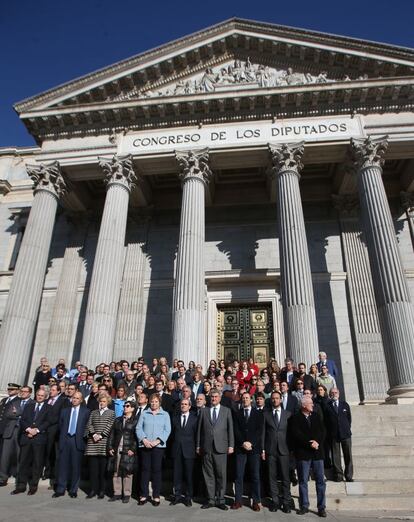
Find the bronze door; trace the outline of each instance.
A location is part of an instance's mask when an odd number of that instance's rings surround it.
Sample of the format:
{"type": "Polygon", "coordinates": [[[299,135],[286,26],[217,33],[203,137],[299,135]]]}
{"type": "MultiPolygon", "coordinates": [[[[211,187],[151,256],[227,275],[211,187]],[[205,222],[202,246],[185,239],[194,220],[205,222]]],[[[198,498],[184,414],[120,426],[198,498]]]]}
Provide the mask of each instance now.
{"type": "Polygon", "coordinates": [[[246,360],[252,357],[256,364],[260,367],[265,367],[270,357],[274,357],[274,343],[273,330],[272,307],[270,303],[266,304],[247,306],[219,306],[218,311],[217,338],[218,354],[217,352],[218,359],[223,359],[229,364],[235,359],[242,360],[246,360]]]}

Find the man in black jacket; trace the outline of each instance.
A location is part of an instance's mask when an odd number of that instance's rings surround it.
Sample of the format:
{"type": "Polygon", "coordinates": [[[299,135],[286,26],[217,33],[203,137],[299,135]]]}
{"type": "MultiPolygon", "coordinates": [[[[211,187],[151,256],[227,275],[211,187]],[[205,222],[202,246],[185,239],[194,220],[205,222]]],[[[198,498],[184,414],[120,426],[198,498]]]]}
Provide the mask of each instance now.
{"type": "Polygon", "coordinates": [[[36,397],[35,402],[27,405],[24,409],[20,422],[20,443],[21,449],[19,457],[19,469],[16,484],[16,488],[10,493],[15,495],[24,492],[28,483],[29,485],[28,495],[33,495],[37,492],[38,484],[42,473],[44,462],[45,450],[47,442],[47,431],[49,423],[51,408],[46,401],[47,396],[45,390],[39,389],[36,393],[36,397]]]}
{"type": "Polygon", "coordinates": [[[189,398],[183,398],[180,402],[180,413],[174,416],[172,420],[172,434],[171,455],[174,460],[174,496],[171,501],[170,505],[175,505],[182,501],[186,507],[192,506],[193,490],[193,471],[196,455],[197,417],[191,410],[191,403],[189,398]]]}
{"type": "Polygon", "coordinates": [[[352,462],[351,425],[352,420],[350,407],[347,402],[340,400],[340,391],[336,388],[331,388],[330,395],[331,400],[328,404],[326,409],[328,430],[330,438],[333,464],[334,477],[334,481],[339,482],[343,481],[344,474],[341,462],[341,447],[344,456],[345,472],[345,480],[348,482],[353,482],[353,460],[352,462]]]}
{"type": "Polygon", "coordinates": [[[260,458],[262,450],[263,414],[252,407],[252,399],[249,393],[245,391],[241,398],[241,409],[234,413],[234,426],[236,465],[235,494],[235,501],[230,509],[238,509],[242,507],[242,502],[244,478],[245,467],[248,466],[251,484],[252,504],[253,511],[260,511],[261,494],[260,493],[260,458]]]}
{"type": "Polygon", "coordinates": [[[311,468],[313,469],[316,487],[318,515],[321,517],[326,517],[326,500],[325,496],[326,488],[324,477],[323,444],[325,437],[325,430],[323,422],[318,414],[313,413],[313,400],[309,397],[304,397],[301,402],[301,411],[291,418],[289,427],[290,433],[290,439],[292,442],[296,459],[299,484],[299,500],[300,508],[297,513],[301,515],[306,514],[309,510],[308,482],[311,468]]]}
{"type": "Polygon", "coordinates": [[[282,511],[286,513],[291,513],[291,500],[289,470],[289,449],[287,441],[288,421],[291,416],[291,411],[281,409],[281,393],[275,390],[271,395],[271,400],[272,408],[263,412],[264,419],[263,442],[263,449],[262,458],[267,461],[270,490],[272,501],[269,511],[276,512],[280,507],[278,487],[278,478],[280,475],[282,489],[281,494],[282,506],[282,511]]]}
{"type": "Polygon", "coordinates": [[[18,443],[19,425],[19,421],[22,411],[21,412],[19,393],[19,385],[14,383],[8,383],[8,396],[0,401],[0,486],[6,486],[9,476],[15,473],[19,448],[18,443]]]}

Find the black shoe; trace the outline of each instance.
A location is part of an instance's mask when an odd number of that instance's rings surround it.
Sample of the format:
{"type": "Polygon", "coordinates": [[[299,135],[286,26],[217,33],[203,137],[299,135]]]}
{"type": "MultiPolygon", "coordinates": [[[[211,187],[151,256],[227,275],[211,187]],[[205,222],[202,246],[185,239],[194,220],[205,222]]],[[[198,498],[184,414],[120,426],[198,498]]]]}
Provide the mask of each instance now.
{"type": "Polygon", "coordinates": [[[226,511],[228,510],[228,506],[227,506],[223,503],[218,503],[216,507],[221,510],[226,511]]]}
{"type": "Polygon", "coordinates": [[[297,486],[298,482],[299,481],[295,478],[292,478],[291,481],[291,483],[293,487],[297,486]]]}
{"type": "Polygon", "coordinates": [[[127,504],[125,503],[129,503],[130,499],[130,496],[126,496],[122,499],[122,503],[127,504]]]}
{"type": "Polygon", "coordinates": [[[86,494],[86,499],[91,499],[95,497],[97,495],[96,492],[92,491],[87,495],[86,494]]]}
{"type": "Polygon", "coordinates": [[[147,503],[147,499],[146,498],[144,499],[139,499],[138,501],[138,505],[140,505],[141,506],[146,504],[147,503]]]}
{"type": "Polygon", "coordinates": [[[111,497],[108,500],[108,502],[114,502],[122,499],[121,495],[115,495],[111,497]]]}
{"type": "Polygon", "coordinates": [[[1,481],[0,483],[0,487],[8,486],[7,485],[7,481],[1,481]]]}
{"type": "Polygon", "coordinates": [[[183,503],[186,507],[191,507],[192,505],[192,500],[190,498],[186,498],[183,503]]]}
{"type": "Polygon", "coordinates": [[[69,494],[70,498],[77,498],[78,494],[77,496],[77,492],[70,492],[69,494]]]}
{"type": "Polygon", "coordinates": [[[291,508],[288,506],[283,506],[282,511],[284,513],[291,513],[291,508]]]}
{"type": "Polygon", "coordinates": [[[279,508],[279,506],[274,503],[271,503],[269,506],[269,511],[272,512],[277,512],[277,511],[279,508]]]}
{"type": "Polygon", "coordinates": [[[98,499],[104,499],[105,495],[104,492],[99,492],[98,497],[98,499]]]}
{"type": "Polygon", "coordinates": [[[21,489],[17,488],[10,492],[12,493],[9,494],[14,495],[16,495],[22,493],[26,492],[25,491],[25,489],[21,489]]]}
{"type": "Polygon", "coordinates": [[[354,479],[352,478],[346,478],[346,480],[345,478],[346,482],[354,482],[354,479]]]}
{"type": "Polygon", "coordinates": [[[154,507],[156,507],[160,506],[160,500],[155,500],[153,498],[151,502],[154,507]]]}
{"type": "Polygon", "coordinates": [[[301,508],[297,511],[298,516],[299,515],[303,515],[308,513],[309,511],[309,509],[305,507],[303,507],[301,508]]]}
{"type": "Polygon", "coordinates": [[[171,497],[170,504],[168,505],[172,506],[177,505],[180,501],[181,500],[176,497],[171,497]]]}
{"type": "Polygon", "coordinates": [[[328,517],[327,516],[326,510],[324,509],[320,509],[322,510],[318,510],[318,516],[324,518],[328,517]]]}
{"type": "Polygon", "coordinates": [[[201,509],[208,509],[214,507],[213,504],[207,502],[207,503],[202,504],[201,509]]]}
{"type": "Polygon", "coordinates": [[[343,479],[340,477],[336,477],[332,480],[335,482],[343,482],[343,479]]]}
{"type": "Polygon", "coordinates": [[[36,494],[38,488],[36,487],[31,487],[33,488],[29,488],[29,490],[27,494],[30,496],[34,495],[35,494],[36,494]]]}
{"type": "Polygon", "coordinates": [[[64,496],[64,493],[60,492],[55,492],[52,496],[52,498],[56,498],[64,496]]]}

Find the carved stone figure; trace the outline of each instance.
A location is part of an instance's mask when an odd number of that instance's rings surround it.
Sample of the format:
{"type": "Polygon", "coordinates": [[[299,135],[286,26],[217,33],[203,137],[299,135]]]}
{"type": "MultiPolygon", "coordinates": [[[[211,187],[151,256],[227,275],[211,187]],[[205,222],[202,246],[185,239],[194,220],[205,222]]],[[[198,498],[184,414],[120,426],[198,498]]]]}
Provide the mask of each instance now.
{"type": "Polygon", "coordinates": [[[201,80],[200,83],[201,90],[204,92],[213,92],[215,89],[216,78],[216,74],[214,74],[211,68],[207,68],[204,75],[201,80]]]}

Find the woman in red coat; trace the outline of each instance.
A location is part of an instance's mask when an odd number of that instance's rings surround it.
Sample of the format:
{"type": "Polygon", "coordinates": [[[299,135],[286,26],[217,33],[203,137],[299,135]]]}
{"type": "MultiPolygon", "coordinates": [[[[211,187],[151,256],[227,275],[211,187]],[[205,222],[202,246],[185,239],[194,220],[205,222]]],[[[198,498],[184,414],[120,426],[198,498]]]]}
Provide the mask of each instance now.
{"type": "Polygon", "coordinates": [[[241,369],[236,373],[236,377],[238,380],[241,387],[248,387],[250,383],[253,373],[249,370],[247,361],[243,361],[241,364],[241,369]]]}

